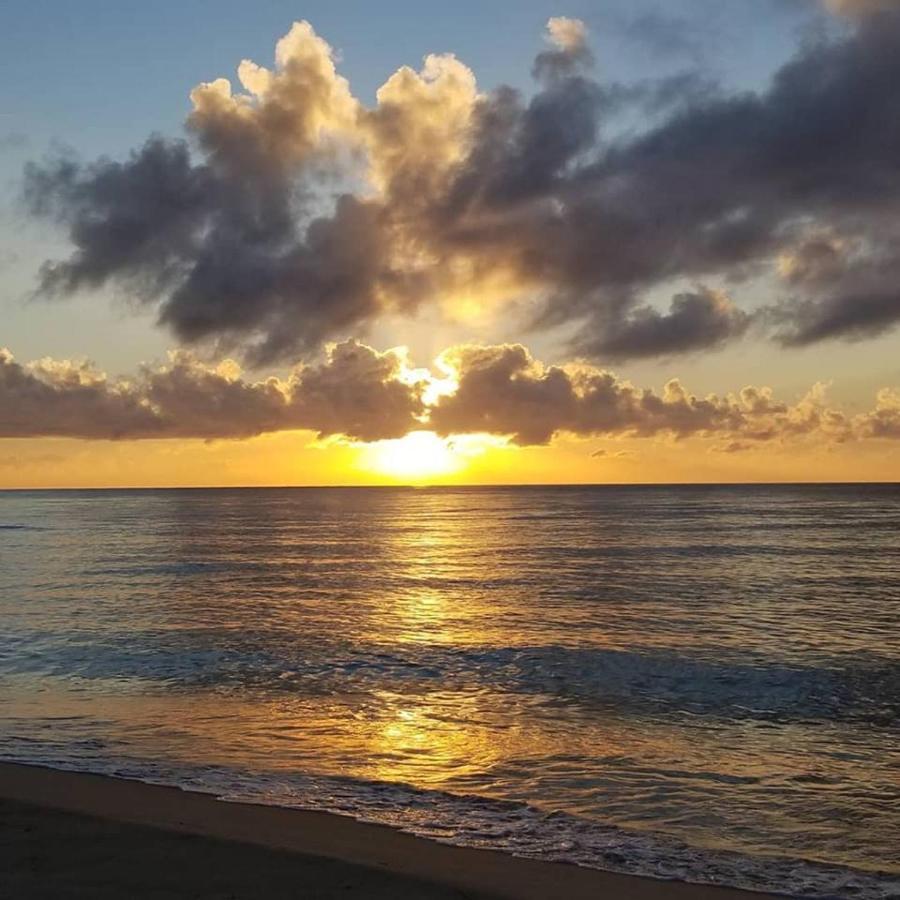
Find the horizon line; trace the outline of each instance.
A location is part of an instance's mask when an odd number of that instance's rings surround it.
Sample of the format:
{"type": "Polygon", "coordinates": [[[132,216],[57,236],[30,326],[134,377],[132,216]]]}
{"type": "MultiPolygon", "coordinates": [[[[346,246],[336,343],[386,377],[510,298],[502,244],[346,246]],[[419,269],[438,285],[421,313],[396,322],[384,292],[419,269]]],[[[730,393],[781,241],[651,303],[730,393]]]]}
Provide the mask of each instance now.
{"type": "Polygon", "coordinates": [[[172,485],[150,486],[145,485],[71,486],[50,486],[0,487],[0,493],[34,492],[85,491],[99,492],[110,491],[188,491],[231,490],[381,490],[395,490],[511,489],[590,488],[612,488],[689,487],[787,487],[810,486],[900,486],[900,480],[889,481],[877,480],[870,481],[809,480],[805,481],[726,481],[716,482],[666,481],[626,482],[465,483],[329,484],[216,485],[172,485]]]}

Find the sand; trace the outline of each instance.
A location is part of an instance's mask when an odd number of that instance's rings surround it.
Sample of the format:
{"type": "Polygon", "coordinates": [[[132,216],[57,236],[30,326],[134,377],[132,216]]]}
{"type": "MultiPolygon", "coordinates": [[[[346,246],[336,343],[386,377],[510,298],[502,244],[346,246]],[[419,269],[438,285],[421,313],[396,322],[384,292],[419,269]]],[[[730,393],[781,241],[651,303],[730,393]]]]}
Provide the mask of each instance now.
{"type": "Polygon", "coordinates": [[[631,900],[751,900],[765,895],[599,872],[567,865],[516,859],[496,852],[447,846],[331,814],[222,802],[206,795],[102,776],[61,772],[36,767],[0,763],[0,896],[5,900],[35,900],[39,898],[155,898],[203,900],[265,900],[269,898],[458,898],[507,898],[569,900],[616,898],[631,900]]]}

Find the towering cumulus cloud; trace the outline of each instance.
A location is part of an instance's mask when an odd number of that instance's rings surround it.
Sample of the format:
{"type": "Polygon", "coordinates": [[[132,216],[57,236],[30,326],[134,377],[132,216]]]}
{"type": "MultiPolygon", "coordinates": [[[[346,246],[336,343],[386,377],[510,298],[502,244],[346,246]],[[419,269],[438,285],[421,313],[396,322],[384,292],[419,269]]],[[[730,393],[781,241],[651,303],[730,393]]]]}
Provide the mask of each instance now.
{"type": "Polygon", "coordinates": [[[408,313],[432,302],[451,312],[461,302],[489,305],[528,298],[542,327],[578,322],[577,352],[600,361],[702,351],[742,337],[752,321],[786,346],[880,335],[900,322],[900,9],[877,0],[828,0],[831,10],[847,16],[838,36],[805,44],[761,93],[731,94],[694,77],[630,86],[598,81],[584,24],[571,18],[550,19],[546,47],[532,64],[536,88],[529,97],[507,87],[480,93],[472,72],[452,55],[428,56],[420,72],[403,66],[380,88],[374,108],[362,105],[336,70],[332,51],[307,23],[299,23],[278,43],[273,70],[244,60],[237,71],[242,93],[222,78],[194,89],[187,141],[152,138],[126,160],[81,164],[68,159],[28,168],[26,192],[35,213],[56,217],[68,231],[72,255],[44,265],[39,288],[52,295],[118,282],[158,310],[160,320],[185,342],[215,342],[256,364],[296,358],[328,340],[359,333],[384,313],[408,313]],[[763,277],[775,296],[761,309],[742,308],[741,287],[763,277]],[[636,130],[617,125],[630,110],[644,124],[636,130]]]}

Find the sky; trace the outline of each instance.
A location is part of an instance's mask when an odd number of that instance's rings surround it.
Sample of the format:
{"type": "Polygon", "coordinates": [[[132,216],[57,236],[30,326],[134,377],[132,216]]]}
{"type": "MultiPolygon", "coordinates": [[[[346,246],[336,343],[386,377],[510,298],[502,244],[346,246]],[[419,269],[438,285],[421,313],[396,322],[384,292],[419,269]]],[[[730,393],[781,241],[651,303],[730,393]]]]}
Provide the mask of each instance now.
{"type": "Polygon", "coordinates": [[[887,0],[592,0],[436,4],[340,2],[38,3],[11,3],[0,39],[9,90],[0,101],[0,349],[0,487],[897,480],[900,470],[900,4],[887,0]]]}

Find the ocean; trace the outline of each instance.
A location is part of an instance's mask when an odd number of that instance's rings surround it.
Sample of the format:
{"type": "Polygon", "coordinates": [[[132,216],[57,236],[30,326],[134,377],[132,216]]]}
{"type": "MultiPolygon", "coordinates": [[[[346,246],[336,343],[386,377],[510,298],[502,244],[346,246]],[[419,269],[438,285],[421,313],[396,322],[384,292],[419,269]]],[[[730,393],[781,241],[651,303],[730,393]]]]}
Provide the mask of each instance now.
{"type": "Polygon", "coordinates": [[[0,759],[115,775],[209,792],[224,798],[331,811],[443,841],[628,873],[817,897],[900,897],[900,486],[772,486],[268,489],[0,492],[0,759]]]}

